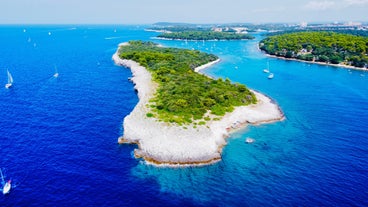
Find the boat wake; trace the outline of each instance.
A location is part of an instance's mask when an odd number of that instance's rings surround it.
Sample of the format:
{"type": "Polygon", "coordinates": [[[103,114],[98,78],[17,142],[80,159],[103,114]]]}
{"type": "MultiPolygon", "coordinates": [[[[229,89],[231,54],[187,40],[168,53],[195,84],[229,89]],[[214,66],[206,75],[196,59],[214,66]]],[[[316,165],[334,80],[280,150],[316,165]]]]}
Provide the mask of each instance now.
{"type": "Polygon", "coordinates": [[[120,39],[124,37],[122,36],[118,36],[120,37],[109,37],[103,38],[106,40],[120,39]]]}

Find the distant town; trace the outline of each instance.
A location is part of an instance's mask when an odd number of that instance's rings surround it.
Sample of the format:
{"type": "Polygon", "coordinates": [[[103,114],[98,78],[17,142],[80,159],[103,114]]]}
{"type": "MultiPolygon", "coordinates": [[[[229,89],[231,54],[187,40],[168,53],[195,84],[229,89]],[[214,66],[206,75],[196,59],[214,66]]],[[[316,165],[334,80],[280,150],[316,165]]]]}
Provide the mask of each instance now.
{"type": "Polygon", "coordinates": [[[343,22],[321,23],[310,23],[306,22],[294,23],[275,23],[257,24],[245,23],[223,24],[197,24],[177,23],[159,22],[161,23],[156,23],[148,30],[152,30],[162,32],[176,32],[192,30],[206,31],[210,30],[220,32],[229,32],[244,33],[265,31],[272,32],[302,31],[343,31],[357,35],[368,36],[368,22],[343,22]]]}

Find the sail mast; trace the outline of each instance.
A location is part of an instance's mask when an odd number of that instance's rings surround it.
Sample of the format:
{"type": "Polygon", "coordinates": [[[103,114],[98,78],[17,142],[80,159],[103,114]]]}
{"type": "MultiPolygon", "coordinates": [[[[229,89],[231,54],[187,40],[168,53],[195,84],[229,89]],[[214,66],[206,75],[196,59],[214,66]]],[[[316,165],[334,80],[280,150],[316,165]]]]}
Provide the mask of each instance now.
{"type": "Polygon", "coordinates": [[[0,167],[0,172],[3,185],[5,182],[3,174],[1,169],[0,167]]]}
{"type": "Polygon", "coordinates": [[[7,70],[8,80],[8,84],[12,84],[13,83],[13,79],[9,71],[10,70],[7,70]]]}

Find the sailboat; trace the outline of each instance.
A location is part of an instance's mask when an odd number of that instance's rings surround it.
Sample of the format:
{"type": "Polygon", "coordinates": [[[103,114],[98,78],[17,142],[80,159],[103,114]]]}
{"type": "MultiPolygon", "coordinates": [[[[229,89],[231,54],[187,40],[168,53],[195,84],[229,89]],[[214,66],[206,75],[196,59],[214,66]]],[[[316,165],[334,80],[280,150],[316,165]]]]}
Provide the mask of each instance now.
{"type": "Polygon", "coordinates": [[[12,86],[13,80],[13,79],[8,69],[7,71],[8,81],[6,85],[5,83],[5,88],[10,88],[12,86]]]}
{"type": "Polygon", "coordinates": [[[53,76],[53,77],[57,78],[59,75],[58,70],[57,72],[57,67],[55,65],[55,72],[53,76]]]}
{"type": "Polygon", "coordinates": [[[269,70],[269,62],[267,62],[267,68],[263,70],[263,72],[267,73],[271,72],[269,70]]]}
{"type": "Polygon", "coordinates": [[[268,73],[269,73],[268,78],[269,79],[270,79],[274,78],[274,74],[272,73],[270,73],[269,64],[269,62],[267,62],[267,68],[263,70],[263,72],[268,73]]]}
{"type": "Polygon", "coordinates": [[[9,193],[11,188],[11,180],[9,180],[6,182],[5,182],[3,174],[1,169],[0,167],[0,171],[2,182],[3,187],[2,191],[4,195],[9,193]]]}

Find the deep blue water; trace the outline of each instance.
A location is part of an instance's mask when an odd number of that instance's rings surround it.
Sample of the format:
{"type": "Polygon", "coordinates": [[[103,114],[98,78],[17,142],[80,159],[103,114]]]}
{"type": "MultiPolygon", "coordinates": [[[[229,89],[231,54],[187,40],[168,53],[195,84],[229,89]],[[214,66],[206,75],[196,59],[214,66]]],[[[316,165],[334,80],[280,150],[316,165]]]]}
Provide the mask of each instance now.
{"type": "Polygon", "coordinates": [[[286,120],[276,123],[249,127],[232,135],[224,151],[222,161],[211,166],[184,168],[159,168],[147,165],[131,156],[135,146],[117,144],[117,138],[123,133],[121,125],[124,117],[131,112],[138,100],[132,85],[128,80],[131,75],[129,70],[114,65],[111,59],[118,43],[134,39],[150,40],[156,33],[146,32],[140,26],[102,26],[84,25],[28,26],[0,26],[0,83],[6,85],[6,69],[10,70],[15,81],[12,89],[0,88],[0,167],[4,169],[7,177],[12,179],[16,186],[7,196],[0,195],[0,206],[249,206],[368,206],[368,196],[368,73],[291,61],[287,61],[265,57],[257,48],[257,40],[224,42],[191,42],[152,40],[163,45],[198,49],[219,55],[223,61],[204,72],[215,77],[229,77],[232,81],[243,83],[272,97],[285,112],[286,120]],[[268,61],[275,78],[271,80],[262,72],[268,61]],[[255,144],[244,144],[245,137],[256,138],[255,144]],[[60,74],[58,78],[53,78],[56,65],[60,74]]]}

